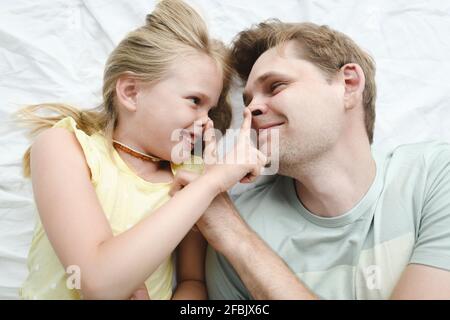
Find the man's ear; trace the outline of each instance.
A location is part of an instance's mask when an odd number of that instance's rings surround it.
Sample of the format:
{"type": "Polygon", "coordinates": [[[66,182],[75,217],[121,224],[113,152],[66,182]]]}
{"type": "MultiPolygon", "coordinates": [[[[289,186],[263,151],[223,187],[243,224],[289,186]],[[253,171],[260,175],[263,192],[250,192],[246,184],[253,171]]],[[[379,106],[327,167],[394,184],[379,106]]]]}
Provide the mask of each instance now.
{"type": "Polygon", "coordinates": [[[125,73],[119,77],[116,83],[116,95],[119,103],[129,111],[136,112],[137,104],[137,99],[138,89],[137,82],[136,78],[129,73],[125,73]]]}
{"type": "Polygon", "coordinates": [[[346,109],[350,109],[358,105],[358,101],[362,100],[362,95],[364,90],[365,84],[365,78],[364,73],[362,69],[358,64],[354,63],[348,63],[341,68],[341,72],[343,77],[345,89],[344,97],[345,105],[346,109]]]}

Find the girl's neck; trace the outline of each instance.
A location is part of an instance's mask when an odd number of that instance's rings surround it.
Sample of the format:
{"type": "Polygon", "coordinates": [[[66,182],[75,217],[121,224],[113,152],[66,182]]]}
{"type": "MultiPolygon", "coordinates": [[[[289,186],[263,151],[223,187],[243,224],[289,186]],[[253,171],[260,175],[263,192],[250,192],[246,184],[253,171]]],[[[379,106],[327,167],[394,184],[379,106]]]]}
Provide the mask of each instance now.
{"type": "Polygon", "coordinates": [[[173,176],[170,165],[166,162],[159,162],[147,161],[134,157],[127,153],[119,149],[116,149],[118,153],[121,158],[125,163],[136,175],[145,180],[152,183],[163,183],[172,181],[173,176]]]}
{"type": "Polygon", "coordinates": [[[113,143],[113,145],[118,154],[125,163],[136,175],[145,180],[153,183],[166,182],[170,181],[172,176],[170,165],[165,161],[152,161],[153,156],[145,157],[140,154],[146,155],[139,146],[134,143],[126,135],[120,134],[117,129],[113,135],[113,141],[117,141],[121,144],[113,143]]]}

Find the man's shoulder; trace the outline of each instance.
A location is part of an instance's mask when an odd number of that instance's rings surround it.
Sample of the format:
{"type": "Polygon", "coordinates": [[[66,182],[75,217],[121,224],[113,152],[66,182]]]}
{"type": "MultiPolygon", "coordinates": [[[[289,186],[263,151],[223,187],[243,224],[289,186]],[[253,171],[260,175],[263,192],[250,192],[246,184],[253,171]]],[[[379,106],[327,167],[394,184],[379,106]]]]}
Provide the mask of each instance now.
{"type": "Polygon", "coordinates": [[[393,201],[385,201],[384,203],[386,208],[390,203],[397,212],[406,212],[399,208],[395,207],[396,203],[401,203],[403,209],[407,208],[410,203],[412,206],[410,211],[416,218],[416,222],[419,223],[422,210],[429,199],[434,197],[434,200],[439,202],[444,201],[445,196],[441,196],[450,188],[450,144],[438,141],[425,142],[401,145],[397,146],[386,153],[382,156],[378,155],[377,165],[381,163],[380,159],[385,161],[381,167],[383,183],[383,196],[379,199],[391,200],[396,199],[393,201]]]}
{"type": "Polygon", "coordinates": [[[450,150],[450,143],[442,141],[432,140],[434,141],[427,141],[400,145],[394,148],[393,153],[398,153],[400,152],[412,154],[431,155],[438,153],[447,151],[448,153],[450,150]]]}
{"type": "Polygon", "coordinates": [[[450,163],[450,144],[442,141],[428,141],[424,142],[405,144],[399,145],[393,148],[387,149],[383,149],[383,147],[374,148],[374,155],[379,159],[387,160],[390,162],[394,162],[400,164],[404,168],[422,167],[422,169],[430,168],[431,169],[436,166],[446,165],[450,163]]]}

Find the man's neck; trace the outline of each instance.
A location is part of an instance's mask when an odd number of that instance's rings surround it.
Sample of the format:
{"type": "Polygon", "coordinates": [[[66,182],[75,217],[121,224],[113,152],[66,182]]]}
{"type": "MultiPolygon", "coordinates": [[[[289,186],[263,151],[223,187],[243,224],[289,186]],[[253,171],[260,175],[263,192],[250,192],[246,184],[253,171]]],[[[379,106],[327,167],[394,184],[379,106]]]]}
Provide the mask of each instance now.
{"type": "Polygon", "coordinates": [[[326,154],[307,165],[301,164],[288,175],[295,179],[295,183],[297,196],[305,207],[311,212],[319,216],[326,217],[334,217],[342,215],[352,209],[364,196],[372,185],[376,175],[376,165],[371,153],[370,145],[362,147],[356,143],[352,146],[347,145],[344,147],[337,147],[326,154]]]}

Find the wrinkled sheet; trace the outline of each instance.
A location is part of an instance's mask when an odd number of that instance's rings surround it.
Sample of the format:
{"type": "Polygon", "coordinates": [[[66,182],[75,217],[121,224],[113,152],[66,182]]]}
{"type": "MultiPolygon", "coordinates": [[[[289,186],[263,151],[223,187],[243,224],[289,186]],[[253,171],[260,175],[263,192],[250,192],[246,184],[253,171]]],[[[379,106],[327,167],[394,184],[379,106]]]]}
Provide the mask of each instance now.
{"type": "MultiPolygon", "coordinates": [[[[154,1],[131,0],[16,0],[0,2],[0,242],[0,299],[14,299],[18,297],[17,292],[27,273],[26,260],[36,216],[30,182],[21,177],[21,158],[29,143],[22,130],[16,128],[8,120],[11,114],[22,105],[43,102],[65,102],[85,108],[95,106],[100,102],[103,65],[110,51],[127,32],[143,23],[145,15],[154,8],[154,1]]],[[[438,0],[376,0],[342,0],[338,1],[316,0],[249,1],[233,0],[198,0],[188,2],[198,8],[205,18],[213,35],[228,43],[237,32],[265,19],[276,17],[284,21],[309,21],[330,26],[350,35],[354,40],[373,55],[377,63],[377,76],[378,92],[375,146],[395,146],[399,144],[435,139],[450,141],[450,2],[438,0]]],[[[234,127],[240,123],[242,110],[240,91],[236,90],[233,95],[235,112],[234,127]]],[[[239,185],[233,192],[238,193],[245,188],[239,185]]]]}

